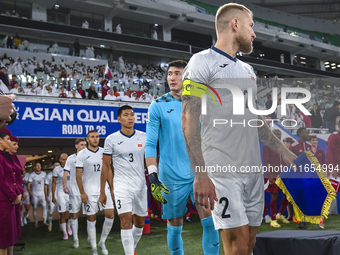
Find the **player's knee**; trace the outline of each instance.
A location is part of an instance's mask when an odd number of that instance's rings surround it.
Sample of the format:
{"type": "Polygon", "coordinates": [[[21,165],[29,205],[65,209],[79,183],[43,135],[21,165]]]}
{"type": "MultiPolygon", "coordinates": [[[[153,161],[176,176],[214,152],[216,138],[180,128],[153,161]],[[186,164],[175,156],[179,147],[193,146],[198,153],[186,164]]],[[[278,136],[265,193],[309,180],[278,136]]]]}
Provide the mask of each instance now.
{"type": "Polygon", "coordinates": [[[114,219],[114,211],[110,212],[105,212],[105,217],[109,219],[114,219]]]}
{"type": "Polygon", "coordinates": [[[132,227],[132,219],[129,217],[120,217],[121,227],[123,229],[131,229],[132,227]]]}
{"type": "Polygon", "coordinates": [[[250,248],[249,247],[249,243],[245,242],[243,241],[245,240],[235,240],[231,242],[229,248],[230,246],[230,251],[229,249],[225,249],[225,254],[245,255],[248,255],[249,253],[250,248]]]}
{"type": "Polygon", "coordinates": [[[137,222],[133,224],[135,225],[134,226],[138,228],[143,228],[144,226],[144,222],[137,222]]]}

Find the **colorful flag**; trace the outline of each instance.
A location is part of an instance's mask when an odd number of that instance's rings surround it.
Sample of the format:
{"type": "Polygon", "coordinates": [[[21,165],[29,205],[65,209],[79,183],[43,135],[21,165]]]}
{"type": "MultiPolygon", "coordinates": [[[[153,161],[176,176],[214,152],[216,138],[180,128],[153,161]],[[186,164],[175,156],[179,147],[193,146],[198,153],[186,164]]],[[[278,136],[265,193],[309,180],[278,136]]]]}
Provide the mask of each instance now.
{"type": "Polygon", "coordinates": [[[276,183],[286,196],[288,201],[293,205],[295,211],[302,221],[318,224],[323,218],[327,218],[329,209],[332,202],[336,197],[336,193],[333,187],[327,178],[326,173],[314,155],[310,152],[306,151],[297,158],[294,162],[297,167],[296,172],[290,167],[285,171],[280,174],[276,180],[276,183]]]}
{"type": "Polygon", "coordinates": [[[110,68],[109,69],[108,64],[106,64],[104,75],[105,76],[106,75],[108,79],[113,79],[113,77],[111,73],[110,68]]]}

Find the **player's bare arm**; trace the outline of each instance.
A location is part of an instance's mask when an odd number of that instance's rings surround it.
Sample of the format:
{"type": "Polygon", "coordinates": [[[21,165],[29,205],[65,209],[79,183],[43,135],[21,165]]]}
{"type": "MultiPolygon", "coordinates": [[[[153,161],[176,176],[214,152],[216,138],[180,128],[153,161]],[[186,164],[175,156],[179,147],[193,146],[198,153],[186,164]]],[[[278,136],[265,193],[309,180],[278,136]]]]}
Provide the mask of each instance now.
{"type": "Polygon", "coordinates": [[[32,189],[32,184],[30,183],[29,182],[27,186],[30,196],[33,196],[32,189]]]}
{"type": "Polygon", "coordinates": [[[259,122],[259,126],[262,125],[261,127],[258,128],[258,133],[260,141],[261,141],[266,145],[281,155],[282,155],[284,161],[289,165],[295,165],[294,161],[297,157],[297,156],[287,149],[284,145],[272,132],[266,122],[262,117],[263,116],[258,116],[259,122]],[[263,123],[265,124],[263,126],[262,123],[263,123]]]}
{"type": "Polygon", "coordinates": [[[48,185],[45,184],[44,189],[45,194],[45,198],[46,202],[49,202],[48,194],[49,196],[48,191],[48,185]]]}
{"type": "MultiPolygon", "coordinates": [[[[199,127],[199,120],[201,112],[201,99],[194,96],[182,95],[182,129],[184,137],[189,158],[193,169],[204,168],[205,165],[201,148],[201,139],[199,127]]],[[[214,185],[206,173],[200,172],[195,171],[194,191],[195,199],[195,203],[202,206],[208,208],[210,203],[211,210],[215,209],[214,208],[214,200],[217,201],[214,185]]]]}
{"type": "Polygon", "coordinates": [[[155,157],[147,157],[145,160],[147,168],[148,167],[152,165],[155,165],[158,169],[157,162],[157,161],[155,157]]]}
{"type": "Polygon", "coordinates": [[[67,186],[67,178],[69,174],[69,173],[68,171],[64,171],[63,178],[63,188],[65,193],[68,194],[69,194],[69,190],[67,186]]]}
{"type": "MultiPolygon", "coordinates": [[[[103,161],[101,175],[101,184],[99,201],[103,206],[104,207],[105,207],[107,198],[105,192],[105,187],[106,183],[108,180],[108,172],[110,171],[111,167],[111,162],[112,156],[107,155],[103,155],[103,161]]],[[[111,188],[112,188],[111,184],[110,187],[111,188]]],[[[110,182],[109,183],[110,185],[110,182]]]]}
{"type": "Polygon", "coordinates": [[[57,201],[56,200],[55,194],[56,188],[57,177],[52,177],[52,201],[55,205],[57,201]]]}
{"type": "Polygon", "coordinates": [[[81,168],[76,168],[76,178],[79,190],[81,194],[81,199],[84,204],[87,204],[88,202],[88,197],[84,190],[83,186],[82,177],[83,169],[81,168]]]}
{"type": "Polygon", "coordinates": [[[108,181],[110,188],[112,198],[114,201],[113,185],[114,169],[112,162],[111,160],[110,168],[108,172],[108,181]]]}

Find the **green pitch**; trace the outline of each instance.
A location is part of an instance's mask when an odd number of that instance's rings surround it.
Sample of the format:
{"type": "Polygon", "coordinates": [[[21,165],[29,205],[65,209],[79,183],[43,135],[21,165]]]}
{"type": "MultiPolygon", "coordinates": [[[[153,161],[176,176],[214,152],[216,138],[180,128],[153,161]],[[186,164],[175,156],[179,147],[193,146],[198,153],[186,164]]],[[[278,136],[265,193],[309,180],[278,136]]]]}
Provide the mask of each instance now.
{"type": "MultiPolygon", "coordinates": [[[[22,238],[17,242],[26,244],[25,250],[21,251],[19,247],[14,249],[18,254],[27,255],[38,255],[43,254],[52,255],[91,254],[91,250],[90,245],[86,243],[87,238],[86,223],[86,218],[79,218],[79,238],[80,246],[77,250],[72,248],[73,238],[71,235],[67,241],[62,241],[62,234],[59,230],[59,225],[58,221],[53,221],[53,228],[52,232],[48,232],[47,228],[42,226],[42,222],[39,222],[39,228],[35,228],[32,222],[22,228],[22,238]]],[[[143,235],[136,249],[137,255],[164,254],[170,254],[167,245],[167,236],[166,223],[153,220],[151,220],[151,234],[143,235]]],[[[193,223],[184,223],[182,236],[184,244],[184,253],[187,255],[203,255],[201,242],[202,234],[202,228],[198,216],[192,214],[193,223]]],[[[106,242],[106,246],[110,254],[124,255],[123,248],[120,239],[120,226],[119,219],[116,215],[113,228],[106,242]]],[[[283,224],[279,221],[282,227],[278,229],[271,228],[268,224],[263,223],[259,230],[259,233],[278,230],[292,230],[305,231],[303,230],[298,230],[296,224],[292,222],[289,224],[283,224]]],[[[340,215],[331,215],[328,219],[324,221],[325,230],[339,230],[340,226],[340,215]]],[[[99,242],[104,216],[99,216],[97,219],[96,230],[97,228],[97,242],[99,242]]],[[[323,231],[316,225],[308,224],[308,230],[323,231]]],[[[220,254],[223,255],[223,246],[220,238],[220,254]]],[[[99,255],[102,252],[98,251],[99,255]]]]}

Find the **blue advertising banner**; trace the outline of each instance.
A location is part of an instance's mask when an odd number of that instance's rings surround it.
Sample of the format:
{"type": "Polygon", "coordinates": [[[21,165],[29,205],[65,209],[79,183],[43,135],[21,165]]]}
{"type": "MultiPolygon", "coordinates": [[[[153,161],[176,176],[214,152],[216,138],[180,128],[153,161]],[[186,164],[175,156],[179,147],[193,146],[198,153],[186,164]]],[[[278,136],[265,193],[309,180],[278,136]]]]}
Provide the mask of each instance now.
{"type": "MultiPolygon", "coordinates": [[[[72,105],[68,104],[53,104],[41,103],[15,102],[15,106],[17,111],[17,118],[15,122],[7,128],[17,137],[38,138],[72,138],[85,137],[87,132],[94,129],[98,131],[100,138],[105,138],[109,135],[121,129],[121,125],[117,119],[117,112],[120,107],[102,106],[72,105]]],[[[139,108],[134,108],[135,116],[135,129],[146,132],[146,127],[147,109],[139,108]]]]}

